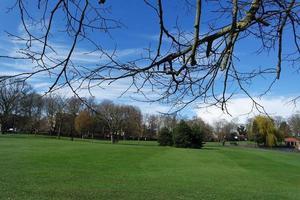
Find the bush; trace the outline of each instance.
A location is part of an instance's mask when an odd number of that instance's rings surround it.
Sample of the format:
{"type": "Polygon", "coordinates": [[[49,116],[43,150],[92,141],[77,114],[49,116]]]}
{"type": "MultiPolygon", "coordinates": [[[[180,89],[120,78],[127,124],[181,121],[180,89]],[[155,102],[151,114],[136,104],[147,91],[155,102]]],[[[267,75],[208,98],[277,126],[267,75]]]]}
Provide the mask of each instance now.
{"type": "Polygon", "coordinates": [[[159,145],[164,146],[172,146],[173,144],[173,138],[172,134],[169,130],[169,129],[165,127],[163,128],[159,131],[158,137],[158,141],[159,145]]]}
{"type": "Polygon", "coordinates": [[[204,131],[199,125],[195,124],[194,124],[191,129],[191,146],[189,147],[194,148],[201,148],[203,147],[203,143],[204,131]]]}
{"type": "Polygon", "coordinates": [[[174,146],[179,147],[187,148],[192,146],[192,130],[185,121],[181,120],[179,124],[178,124],[174,130],[174,146]]]}
{"type": "Polygon", "coordinates": [[[164,146],[172,146],[183,148],[202,148],[204,135],[206,130],[198,124],[193,124],[190,126],[183,120],[181,120],[179,124],[177,124],[173,132],[173,134],[169,129],[165,127],[160,130],[158,136],[158,141],[159,145],[164,146]]]}

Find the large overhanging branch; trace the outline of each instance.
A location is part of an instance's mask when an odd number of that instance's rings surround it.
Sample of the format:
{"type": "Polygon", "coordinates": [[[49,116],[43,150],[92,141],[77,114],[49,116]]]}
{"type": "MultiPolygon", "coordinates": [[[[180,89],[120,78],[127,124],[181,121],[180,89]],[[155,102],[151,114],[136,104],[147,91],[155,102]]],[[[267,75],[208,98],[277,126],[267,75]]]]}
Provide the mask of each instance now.
{"type": "MultiPolygon", "coordinates": [[[[279,80],[283,62],[290,61],[295,65],[300,60],[299,35],[299,3],[295,0],[286,1],[270,0],[263,1],[259,0],[245,1],[235,0],[223,2],[217,2],[215,12],[221,14],[217,17],[226,16],[220,26],[217,22],[207,22],[203,13],[203,4],[211,4],[215,1],[207,1],[195,0],[194,6],[188,5],[189,9],[194,9],[195,14],[193,32],[193,37],[189,37],[176,22],[175,30],[168,29],[165,15],[166,7],[163,0],[143,1],[157,14],[159,32],[156,48],[147,48],[146,53],[137,55],[136,59],[127,61],[118,59],[118,50],[110,51],[103,48],[100,40],[90,37],[89,33],[96,31],[107,35],[114,29],[123,26],[120,22],[105,15],[105,6],[110,2],[99,0],[74,1],[66,0],[49,1],[45,0],[38,1],[38,8],[43,10],[41,19],[35,20],[26,6],[26,0],[17,0],[16,4],[21,16],[21,20],[26,34],[21,36],[9,33],[10,37],[24,43],[26,47],[21,49],[19,56],[0,55],[0,59],[30,60],[36,65],[33,72],[26,72],[11,76],[7,75],[1,76],[3,80],[12,77],[19,77],[25,80],[41,73],[47,72],[51,77],[55,77],[48,91],[50,92],[65,86],[69,86],[76,95],[80,96],[79,91],[85,87],[92,94],[93,87],[103,87],[121,79],[131,80],[126,91],[132,88],[144,96],[147,101],[161,101],[173,104],[177,108],[182,109],[187,105],[196,101],[207,104],[219,106],[227,112],[226,103],[236,92],[232,85],[238,88],[254,101],[246,87],[257,77],[274,73],[279,80]],[[240,72],[236,62],[238,58],[235,54],[235,47],[239,42],[248,38],[254,38],[261,41],[262,47],[257,49],[259,53],[276,49],[277,53],[277,65],[273,67],[255,68],[247,72],[240,72]],[[98,54],[100,59],[104,57],[106,61],[94,66],[79,65],[72,59],[79,41],[84,41],[92,46],[89,52],[98,54]],[[71,41],[67,53],[62,56],[57,56],[57,47],[51,44],[51,36],[57,33],[55,25],[59,15],[63,14],[65,18],[64,25],[68,37],[71,41]],[[283,44],[283,35],[290,28],[297,51],[289,56],[295,56],[291,59],[284,53],[283,44]],[[31,31],[28,20],[33,24],[39,24],[35,21],[41,21],[44,31],[40,34],[36,34],[31,31]],[[145,90],[151,90],[156,98],[151,98],[145,90]]],[[[255,106],[260,107],[256,101],[255,106]]],[[[180,1],[182,5],[187,3],[180,1]]],[[[267,87],[268,92],[271,87],[267,87]]]]}

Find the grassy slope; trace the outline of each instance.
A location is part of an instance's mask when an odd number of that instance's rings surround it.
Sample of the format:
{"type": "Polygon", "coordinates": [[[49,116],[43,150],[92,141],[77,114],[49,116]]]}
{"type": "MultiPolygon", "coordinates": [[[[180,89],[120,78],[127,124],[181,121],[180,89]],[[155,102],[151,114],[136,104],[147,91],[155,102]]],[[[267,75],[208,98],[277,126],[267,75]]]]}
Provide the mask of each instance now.
{"type": "Polygon", "coordinates": [[[156,143],[141,143],[135,146],[133,142],[117,145],[113,145],[99,142],[91,143],[84,141],[73,142],[64,140],[48,139],[30,136],[0,136],[0,199],[17,199],[24,200],[34,199],[38,200],[49,199],[164,199],[245,199],[300,199],[300,155],[295,153],[287,153],[263,150],[240,148],[218,147],[209,147],[203,150],[181,149],[154,146],[156,143]]]}

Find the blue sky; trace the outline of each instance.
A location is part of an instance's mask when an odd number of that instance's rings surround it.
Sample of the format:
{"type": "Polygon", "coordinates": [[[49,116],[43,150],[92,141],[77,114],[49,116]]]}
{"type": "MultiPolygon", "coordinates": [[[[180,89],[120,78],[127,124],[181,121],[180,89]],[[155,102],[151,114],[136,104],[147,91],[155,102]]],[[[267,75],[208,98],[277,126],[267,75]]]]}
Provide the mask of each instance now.
{"type": "MultiPolygon", "coordinates": [[[[134,57],[146,47],[156,45],[159,28],[158,20],[152,9],[145,5],[142,0],[137,0],[119,1],[107,0],[106,6],[111,8],[111,14],[114,19],[119,19],[125,26],[120,29],[112,30],[109,37],[102,33],[93,32],[92,37],[99,42],[106,49],[111,50],[117,47],[120,54],[120,59],[126,61],[134,57]]],[[[286,117],[299,108],[287,103],[292,98],[299,95],[299,75],[297,71],[284,63],[280,80],[274,86],[268,94],[260,99],[257,97],[258,101],[262,102],[268,111],[274,115],[282,115],[286,117]]],[[[263,53],[259,55],[255,52],[259,44],[255,38],[250,38],[238,43],[236,47],[236,54],[240,60],[236,62],[237,68],[248,70],[258,66],[263,68],[276,66],[277,61],[275,56],[276,50],[269,53],[263,53]]],[[[7,12],[7,8],[12,6],[13,1],[9,0],[2,0],[0,6],[0,54],[11,54],[16,52],[20,44],[10,41],[5,31],[17,34],[22,34],[21,24],[18,13],[14,11],[7,12]]],[[[197,103],[194,104],[182,111],[182,115],[189,117],[197,115],[211,122],[219,118],[224,118],[230,120],[233,118],[239,117],[241,121],[245,120],[245,116],[240,115],[248,112],[249,106],[239,104],[249,104],[246,97],[242,94],[238,92],[236,96],[230,103],[229,110],[233,116],[224,115],[220,110],[214,108],[202,110],[196,109],[197,103]],[[239,109],[242,105],[243,109],[239,109]]],[[[128,84],[127,80],[122,80],[102,90],[97,90],[96,98],[100,100],[109,98],[117,102],[131,104],[139,106],[144,113],[150,112],[154,113],[157,111],[168,111],[168,105],[156,103],[151,104],[133,101],[130,97],[135,95],[132,93],[126,93],[122,98],[118,98],[128,84]]],[[[177,19],[181,28],[187,32],[192,32],[193,28],[194,13],[190,11],[178,0],[171,1],[164,0],[164,7],[168,8],[165,12],[166,26],[172,31],[177,19]]],[[[19,61],[14,61],[2,59],[0,67],[0,74],[4,74],[15,73],[23,71],[31,70],[32,64],[19,61]]],[[[80,43],[75,52],[76,58],[76,62],[85,64],[88,66],[100,62],[97,55],[83,56],[84,51],[90,50],[88,43],[80,43]]],[[[258,96],[261,92],[265,90],[273,77],[257,78],[248,89],[254,96],[258,96]]],[[[44,75],[29,80],[35,89],[40,92],[46,91],[49,86],[49,82],[52,79],[44,75]]],[[[210,5],[205,4],[203,11],[204,20],[202,25],[201,33],[204,34],[207,29],[205,22],[216,17],[215,13],[210,12],[214,9],[214,5],[210,5]]],[[[59,48],[63,52],[69,45],[68,40],[62,35],[58,35],[51,39],[59,48]]],[[[290,35],[286,34],[284,40],[284,47],[287,51],[293,46],[290,35]]],[[[226,22],[226,17],[217,20],[222,24],[226,22]]],[[[71,92],[65,90],[60,92],[71,96],[71,92]]],[[[83,95],[88,95],[88,93],[83,93],[83,95]]]]}

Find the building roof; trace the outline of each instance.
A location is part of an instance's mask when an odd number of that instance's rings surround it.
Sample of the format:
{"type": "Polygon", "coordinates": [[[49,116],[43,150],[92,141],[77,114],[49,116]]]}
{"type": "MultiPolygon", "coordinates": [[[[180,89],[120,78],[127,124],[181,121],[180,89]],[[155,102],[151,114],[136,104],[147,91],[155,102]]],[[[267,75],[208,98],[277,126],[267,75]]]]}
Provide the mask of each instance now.
{"type": "Polygon", "coordinates": [[[289,138],[285,138],[284,141],[287,142],[299,142],[299,139],[291,137],[287,137],[289,138]]]}

